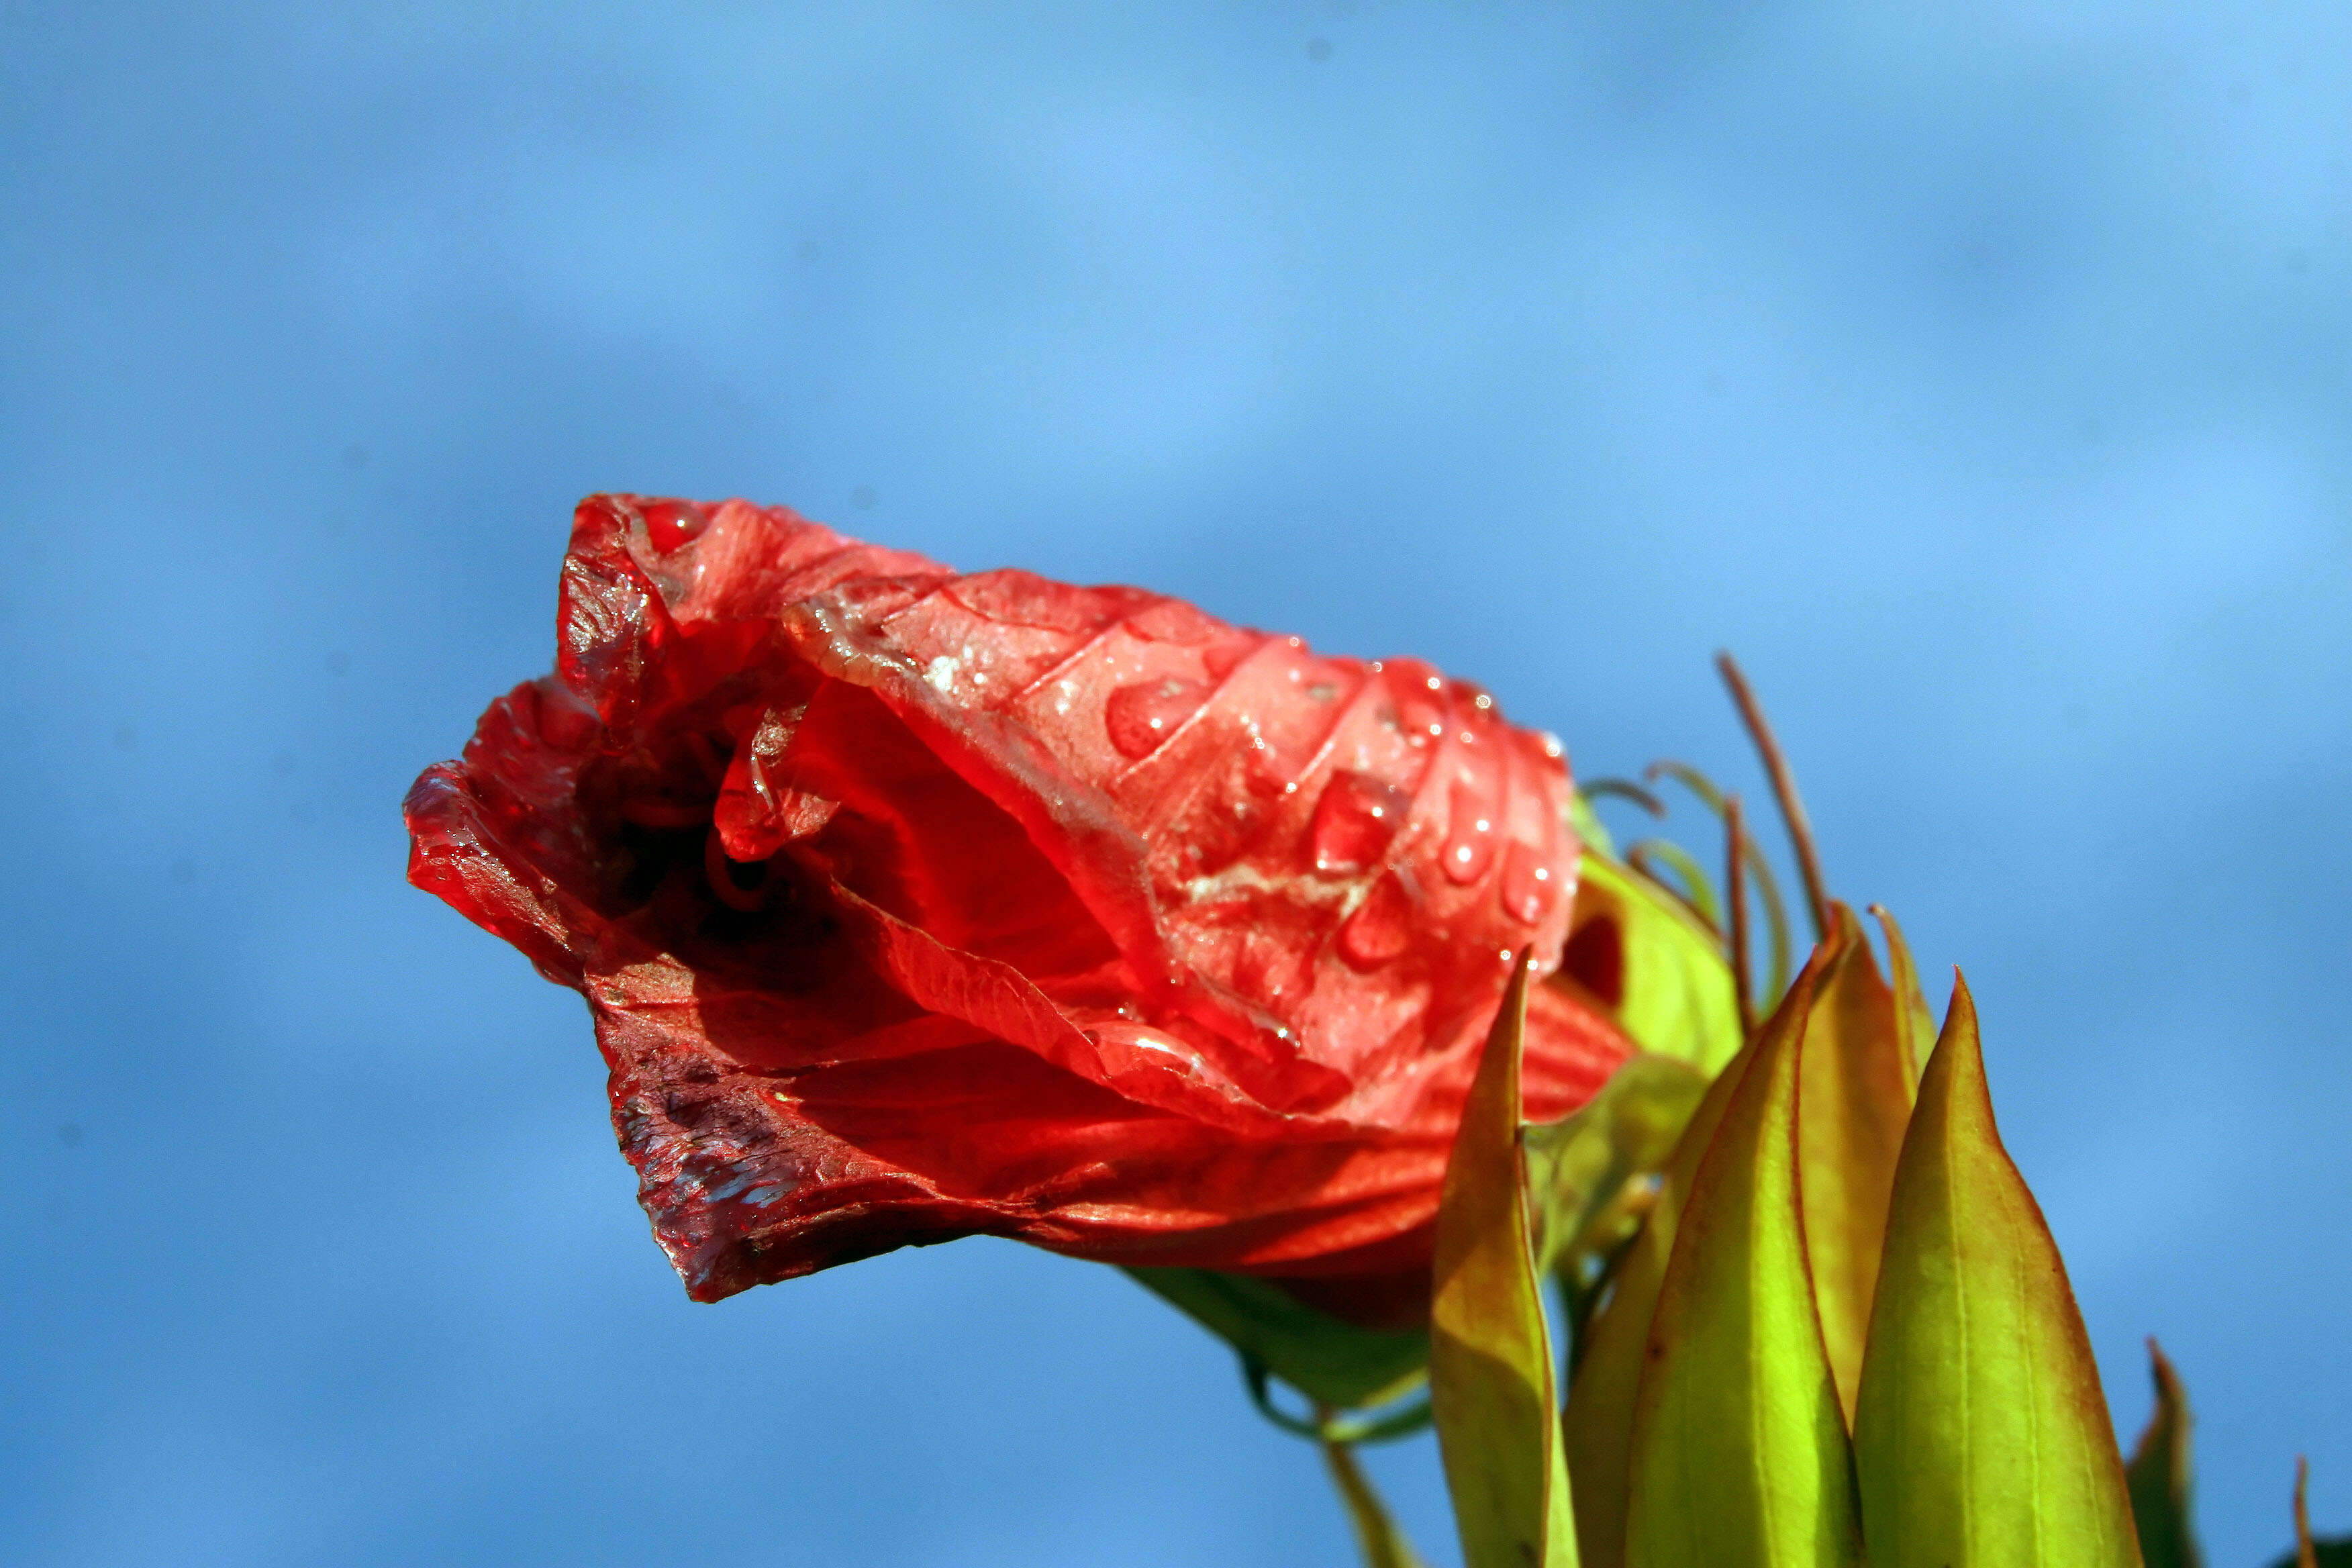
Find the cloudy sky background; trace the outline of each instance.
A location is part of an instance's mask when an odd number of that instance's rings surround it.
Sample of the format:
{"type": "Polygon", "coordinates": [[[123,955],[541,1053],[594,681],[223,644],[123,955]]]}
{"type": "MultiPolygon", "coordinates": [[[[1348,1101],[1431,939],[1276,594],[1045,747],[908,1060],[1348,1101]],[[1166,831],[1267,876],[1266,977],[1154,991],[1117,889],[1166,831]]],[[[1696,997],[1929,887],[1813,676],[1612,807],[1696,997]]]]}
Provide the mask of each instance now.
{"type": "MultiPolygon", "coordinates": [[[[0,1272],[0,1501],[12,1560],[37,1564],[1344,1564],[1350,1551],[1311,1451],[1258,1422],[1223,1350],[1111,1273],[990,1241],[903,1254],[705,1308],[687,1303],[633,1204],[581,1003],[402,879],[398,797],[498,691],[551,663],[554,574],[573,500],[599,488],[769,500],[959,564],[1146,584],[1351,654],[1416,653],[1486,684],[1593,774],[1685,756],[1761,795],[1707,658],[1739,651],[1796,756],[1836,891],[1895,908],[1928,968],[1969,967],[2007,1137],[2058,1230],[2126,1435],[2147,1409],[2142,1335],[2159,1334],[2197,1399],[2204,1523],[2217,1565],[2261,1563],[2284,1543],[2293,1456],[2309,1452],[2322,1527],[2352,1528],[2352,431],[2347,428],[2352,12],[2305,5],[1360,4],[1116,6],[54,6],[23,10],[0,45],[0,517],[16,574],[0,583],[5,1128],[0,1272]]],[[[1381,1451],[1375,1468],[1433,1562],[1455,1558],[1427,1440],[1381,1451]]]]}

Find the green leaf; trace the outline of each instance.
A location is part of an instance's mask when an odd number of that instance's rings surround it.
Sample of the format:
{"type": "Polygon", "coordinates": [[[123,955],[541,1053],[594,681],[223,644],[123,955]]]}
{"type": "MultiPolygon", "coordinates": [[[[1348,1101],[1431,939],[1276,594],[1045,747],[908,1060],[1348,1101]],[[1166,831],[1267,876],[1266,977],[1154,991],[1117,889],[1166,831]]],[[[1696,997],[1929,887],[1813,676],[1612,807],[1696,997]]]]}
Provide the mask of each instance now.
{"type": "Polygon", "coordinates": [[[1126,1269],[1130,1277],[1226,1341],[1248,1363],[1255,1362],[1317,1403],[1339,1409],[1356,1409],[1383,1404],[1411,1393],[1425,1377],[1429,1340],[1424,1331],[1385,1332],[1359,1328],[1299,1301],[1275,1283],[1248,1276],[1198,1269],[1142,1268],[1126,1269]]]}
{"type": "Polygon", "coordinates": [[[1530,954],[1523,952],[1483,1054],[1447,1166],[1435,1229],[1431,1352],[1432,1403],[1466,1568],[1577,1568],[1576,1542],[1554,1404],[1551,1352],[1532,1249],[1528,1204],[1520,1155],[1520,1067],[1530,954]]]}
{"type": "Polygon", "coordinates": [[[1562,1417],[1565,1450],[1578,1503],[1575,1521],[1584,1568],[1622,1568],[1629,1496],[1629,1460],[1634,1402],[1643,1367],[1654,1311],[1678,1228],[1683,1205],[1697,1168],[1754,1054],[1752,1048],[1739,1054],[1716,1076],[1692,1114],[1664,1169],[1650,1212],[1614,1274],[1608,1300],[1591,1319],[1562,1417]]]}
{"type": "Polygon", "coordinates": [[[1605,973],[1581,988],[1643,1050],[1687,1061],[1710,1076],[1739,1050],[1741,1037],[1731,970],[1716,936],[1668,894],[1620,863],[1589,847],[1580,861],[1579,882],[1564,976],[1570,984],[1582,977],[1574,960],[1580,951],[1601,950],[1615,954],[1605,973]]]}
{"type": "Polygon", "coordinates": [[[1851,909],[1832,901],[1830,932],[1815,957],[1820,972],[1804,1032],[1800,1078],[1801,1188],[1806,1242],[1822,1326],[1845,1420],[1852,1421],[1896,1164],[1911,1110],[1916,1082],[1900,1029],[1900,1012],[1851,909]]]}
{"type": "Polygon", "coordinates": [[[1321,1446],[1328,1467],[1346,1509],[1367,1568],[1424,1568],[1422,1561],[1360,1468],[1349,1447],[1328,1441],[1321,1446]]]}
{"type": "Polygon", "coordinates": [[[2123,1470],[2095,1365],[2055,1244],[2030,1192],[2000,1142],[1983,1070],[1977,1017],[1965,982],[1958,983],[1900,1154],[1856,1416],[1855,1452],[1873,1568],[2131,1568],[2140,1563],[2123,1470]]]}
{"type": "Polygon", "coordinates": [[[1625,1563],[1639,1568],[1861,1568],[1861,1522],[1852,1458],[1807,1261],[1798,1148],[1799,1087],[1814,988],[1830,966],[1819,951],[1764,1030],[1693,1177],[1653,1317],[1633,1415],[1625,1563]]]}
{"type": "Polygon", "coordinates": [[[1523,1132],[1528,1187],[1537,1206],[1538,1268],[1546,1272],[1578,1254],[1609,1250],[1625,1237],[1605,1233],[1613,1219],[1624,1213],[1620,1199],[1629,1181],[1662,1169],[1705,1093],[1709,1081],[1690,1064],[1670,1058],[1641,1053],[1622,1064],[1591,1101],[1559,1121],[1529,1125],[1523,1132]]]}
{"type": "Polygon", "coordinates": [[[2192,1418],[2179,1377],[2153,1338],[2148,1341],[2156,1397],[2154,1413],[2139,1438],[2126,1471],[2128,1496],[2146,1568],[2203,1568],[2205,1558],[2193,1529],[2192,1508],[2193,1473],[2191,1446],[2192,1418]]]}
{"type": "Polygon", "coordinates": [[[1936,1029],[1906,937],[1892,914],[1882,906],[1873,904],[1869,910],[1884,929],[1889,952],[1896,1009],[1896,1028],[1902,1042],[1902,1054],[1914,1079],[1924,1072],[1936,1038],[1936,1029]]]}

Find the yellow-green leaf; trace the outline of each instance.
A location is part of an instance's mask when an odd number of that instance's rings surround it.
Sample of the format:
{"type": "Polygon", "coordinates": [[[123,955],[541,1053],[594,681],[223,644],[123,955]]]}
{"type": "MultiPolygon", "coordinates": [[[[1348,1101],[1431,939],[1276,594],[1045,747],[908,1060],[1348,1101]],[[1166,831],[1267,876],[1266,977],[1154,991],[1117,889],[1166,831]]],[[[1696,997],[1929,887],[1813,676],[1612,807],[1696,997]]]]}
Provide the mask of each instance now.
{"type": "Polygon", "coordinates": [[[2192,1418],[2179,1378],[2153,1337],[2148,1342],[2156,1398],[2155,1409],[2126,1467],[2126,1485],[2145,1568],[2203,1568],[2204,1557],[2193,1528],[2192,1509],[2193,1473],[2191,1445],[2192,1418]]]}
{"type": "Polygon", "coordinates": [[[2053,1239],[2034,1200],[2000,1141],[1984,1076],[1976,1013],[1964,983],[1958,983],[1924,1079],[1897,1171],[1856,1416],[1855,1453],[1873,1568],[2135,1568],[2140,1562],[2123,1470],[2094,1358],[2053,1239]]]}
{"type": "MultiPolygon", "coordinates": [[[[1576,1368],[1562,1421],[1568,1463],[1578,1501],[1575,1523],[1584,1568],[1622,1568],[1629,1495],[1629,1453],[1634,1402],[1643,1367],[1650,1327],[1684,1204],[1700,1160],[1713,1138],[1753,1056],[1751,1048],[1738,1055],[1716,1076],[1685,1126],[1664,1169],[1650,1213],[1615,1271],[1609,1299],[1589,1324],[1584,1352],[1576,1368]]],[[[1810,986],[1810,968],[1799,985],[1810,986]]]]}
{"type": "Polygon", "coordinates": [[[1682,1059],[1711,1076],[1738,1050],[1741,1039],[1732,974],[1717,938],[1655,884],[1590,847],[1581,858],[1570,941],[1557,983],[1580,987],[1582,998],[1598,1004],[1643,1050],[1682,1059]]]}
{"type": "Polygon", "coordinates": [[[1896,1026],[1902,1044],[1902,1056],[1915,1081],[1925,1069],[1936,1038],[1936,1027],[1919,980],[1918,973],[1905,936],[1892,914],[1882,906],[1873,904],[1869,910],[1883,927],[1888,947],[1896,1009],[1896,1026]]]}
{"type": "Polygon", "coordinates": [[[1321,1445],[1326,1462],[1347,1511],[1367,1568],[1424,1568],[1422,1561],[1360,1468],[1349,1447],[1328,1441],[1321,1445]]]}
{"type": "Polygon", "coordinates": [[[1914,1097],[1915,1079],[1905,1048],[1896,998],[1881,977],[1864,933],[1850,908],[1831,902],[1832,928],[1821,949],[1822,968],[1803,1038],[1800,1137],[1805,1232],[1822,1331],[1845,1419],[1852,1420],[1895,1172],[1914,1097]]]}
{"type": "Polygon", "coordinates": [[[1653,1319],[1633,1425],[1626,1568],[1860,1568],[1861,1523],[1849,1443],[1807,1267],[1798,1148],[1799,1088],[1814,982],[1827,966],[1819,952],[1763,1031],[1691,1183],[1653,1319]]]}
{"type": "Polygon", "coordinates": [[[1552,1355],[1535,1264],[1520,1148],[1520,1068],[1530,954],[1522,953],[1467,1099],[1444,1178],[1434,1238],[1430,1397],[1467,1568],[1576,1568],[1577,1553],[1553,1395],[1552,1355]]]}
{"type": "Polygon", "coordinates": [[[1559,1121],[1529,1125],[1523,1133],[1528,1186],[1536,1206],[1538,1268],[1549,1272],[1562,1257],[1612,1247],[1622,1237],[1601,1234],[1612,1215],[1623,1212],[1618,1200],[1630,1179],[1662,1168],[1706,1091],[1708,1080],[1686,1061],[1643,1053],[1623,1062],[1590,1102],[1559,1121]]]}

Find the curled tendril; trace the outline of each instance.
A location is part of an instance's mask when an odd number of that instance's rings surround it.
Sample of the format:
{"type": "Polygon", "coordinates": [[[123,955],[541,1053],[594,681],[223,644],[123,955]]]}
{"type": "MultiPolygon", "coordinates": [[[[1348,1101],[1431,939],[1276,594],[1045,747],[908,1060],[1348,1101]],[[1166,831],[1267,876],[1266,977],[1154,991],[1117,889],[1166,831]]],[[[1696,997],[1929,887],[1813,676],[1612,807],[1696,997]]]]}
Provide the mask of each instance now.
{"type": "Polygon", "coordinates": [[[1580,792],[1588,803],[1601,798],[1617,798],[1632,802],[1654,818],[1663,818],[1668,810],[1657,794],[1640,784],[1618,777],[1604,777],[1582,784],[1580,792]]]}
{"type": "Polygon", "coordinates": [[[1719,651],[1715,661],[1768,773],[1795,855],[1817,940],[1826,939],[1830,929],[1829,903],[1815,843],[1792,772],[1759,703],[1735,658],[1727,651],[1719,651]]]}
{"type": "Polygon", "coordinates": [[[1261,1415],[1284,1431],[1323,1443],[1342,1446],[1392,1440],[1412,1435],[1431,1425],[1431,1405],[1425,1394],[1396,1409],[1381,1413],[1339,1414],[1318,1405],[1311,1419],[1290,1415],[1274,1402],[1271,1388],[1272,1374],[1265,1363],[1245,1353],[1240,1358],[1244,1377],[1253,1401],[1261,1415]]]}
{"type": "Polygon", "coordinates": [[[1682,901],[1711,931],[1720,937],[1724,927],[1723,907],[1713,884],[1698,863],[1678,846],[1665,839],[1649,838],[1629,847],[1624,857],[1626,864],[1682,901]],[[1663,862],[1683,884],[1679,888],[1657,873],[1652,860],[1663,862]]]}
{"type": "MultiPolygon", "coordinates": [[[[1790,942],[1788,914],[1776,877],[1752,835],[1743,835],[1744,862],[1753,876],[1766,910],[1770,953],[1769,979],[1763,994],[1762,1007],[1767,1012],[1786,989],[1790,973],[1790,942]]],[[[1643,771],[1652,779],[1665,777],[1682,785],[1721,821],[1726,810],[1724,792],[1699,770],[1675,760],[1661,759],[1643,771]]]]}

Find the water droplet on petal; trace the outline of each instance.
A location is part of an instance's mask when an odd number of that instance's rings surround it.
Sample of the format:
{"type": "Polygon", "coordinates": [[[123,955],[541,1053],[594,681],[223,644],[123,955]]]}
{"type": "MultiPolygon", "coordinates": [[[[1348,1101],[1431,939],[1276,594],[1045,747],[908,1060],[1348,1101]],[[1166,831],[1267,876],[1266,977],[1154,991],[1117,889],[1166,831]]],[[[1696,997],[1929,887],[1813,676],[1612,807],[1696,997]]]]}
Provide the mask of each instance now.
{"type": "Polygon", "coordinates": [[[1507,913],[1526,924],[1538,923],[1557,898],[1559,879],[1550,863],[1537,850],[1524,842],[1514,841],[1506,853],[1500,882],[1500,899],[1507,913]]]}
{"type": "Polygon", "coordinates": [[[1137,682],[1115,690],[1105,706],[1105,724],[1113,745],[1126,757],[1138,760],[1156,751],[1206,700],[1210,689],[1201,682],[1165,677],[1137,682]]]}
{"type": "Polygon", "coordinates": [[[1422,746],[1444,733],[1445,727],[1443,710],[1435,705],[1408,695],[1397,701],[1395,709],[1400,727],[1410,743],[1422,746]]]}
{"type": "Polygon", "coordinates": [[[1489,870],[1498,846],[1492,818],[1486,815],[1486,792],[1467,778],[1454,784],[1448,839],[1442,852],[1441,862],[1450,880],[1465,885],[1476,881],[1489,870]]]}
{"type": "Polygon", "coordinates": [[[649,540],[656,551],[664,554],[673,552],[697,537],[708,527],[709,520],[700,509],[689,501],[667,500],[647,502],[640,509],[649,540]]]}
{"type": "Polygon", "coordinates": [[[1339,928],[1337,944],[1340,954],[1351,966],[1362,971],[1378,968],[1402,954],[1411,941],[1413,900],[1393,869],[1377,881],[1367,897],[1339,928]]]}
{"type": "Polygon", "coordinates": [[[1335,773],[1318,801],[1309,834],[1316,871],[1328,875],[1358,872],[1378,864],[1402,826],[1411,800],[1407,792],[1365,773],[1344,770],[1335,773]]]}

